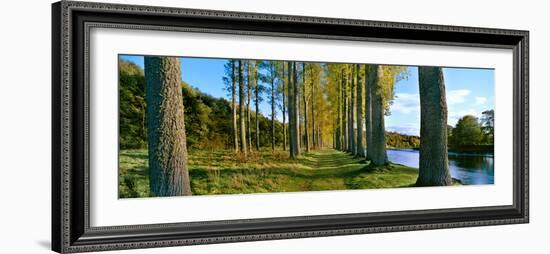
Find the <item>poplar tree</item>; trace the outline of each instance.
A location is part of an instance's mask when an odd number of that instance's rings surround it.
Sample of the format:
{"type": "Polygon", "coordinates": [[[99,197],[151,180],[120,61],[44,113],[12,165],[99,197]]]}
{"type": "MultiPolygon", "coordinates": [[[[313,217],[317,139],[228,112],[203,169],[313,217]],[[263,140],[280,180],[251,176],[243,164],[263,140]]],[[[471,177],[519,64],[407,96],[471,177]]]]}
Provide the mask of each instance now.
{"type": "Polygon", "coordinates": [[[388,164],[386,149],[384,114],[385,105],[382,91],[383,87],[382,78],[383,80],[383,73],[382,66],[373,64],[371,74],[373,78],[370,91],[371,95],[370,97],[371,107],[371,132],[372,136],[371,141],[372,143],[368,146],[372,150],[370,154],[371,158],[370,159],[374,166],[380,166],[388,164]]]}
{"type": "Polygon", "coordinates": [[[306,65],[303,61],[302,66],[302,80],[303,93],[302,91],[303,101],[304,122],[305,140],[305,148],[306,152],[310,152],[310,145],[309,147],[310,139],[309,141],[308,120],[308,113],[307,115],[308,109],[308,101],[306,89],[307,88],[306,77],[306,65]]]}
{"type": "Polygon", "coordinates": [[[364,122],[363,113],[363,86],[364,88],[362,77],[362,70],[361,65],[356,65],[356,81],[357,79],[356,88],[357,99],[356,110],[356,119],[357,139],[356,143],[357,147],[357,155],[361,157],[365,157],[365,152],[363,143],[363,126],[364,122]]]}
{"type": "Polygon", "coordinates": [[[251,116],[250,111],[251,97],[251,93],[253,84],[251,81],[251,72],[250,61],[246,61],[246,81],[247,79],[246,87],[247,91],[246,96],[247,103],[246,101],[246,118],[247,136],[248,148],[251,153],[252,150],[252,145],[251,124],[251,116]]]}
{"type": "Polygon", "coordinates": [[[246,134],[245,107],[245,97],[246,99],[245,87],[243,77],[243,65],[242,60],[238,60],[238,70],[239,92],[239,118],[240,126],[239,124],[240,136],[240,141],[241,147],[240,145],[240,150],[244,155],[246,158],[247,154],[247,143],[246,134]]]}
{"type": "Polygon", "coordinates": [[[416,184],[420,186],[438,186],[451,185],[452,183],[448,167],[447,134],[447,115],[448,117],[445,89],[445,84],[442,69],[439,67],[418,67],[419,75],[419,86],[421,114],[420,133],[421,138],[420,143],[419,175],[416,184]]]}
{"type": "Polygon", "coordinates": [[[236,92],[237,94],[237,74],[236,61],[231,59],[224,65],[225,69],[225,76],[223,78],[224,83],[226,84],[226,88],[230,91],[231,96],[232,124],[232,139],[234,152],[238,153],[239,149],[238,136],[237,113],[236,92]]]}

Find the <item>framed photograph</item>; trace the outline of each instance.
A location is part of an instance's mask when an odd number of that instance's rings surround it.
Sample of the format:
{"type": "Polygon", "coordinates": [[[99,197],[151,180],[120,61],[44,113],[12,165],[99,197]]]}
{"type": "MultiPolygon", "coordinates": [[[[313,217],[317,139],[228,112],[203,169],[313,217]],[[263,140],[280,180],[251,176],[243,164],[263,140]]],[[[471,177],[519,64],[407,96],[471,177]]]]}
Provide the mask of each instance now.
{"type": "Polygon", "coordinates": [[[356,234],[524,223],[529,220],[528,150],[528,31],[218,11],[114,4],[62,1],[52,5],[52,109],[52,250],[63,253],[356,234]]]}

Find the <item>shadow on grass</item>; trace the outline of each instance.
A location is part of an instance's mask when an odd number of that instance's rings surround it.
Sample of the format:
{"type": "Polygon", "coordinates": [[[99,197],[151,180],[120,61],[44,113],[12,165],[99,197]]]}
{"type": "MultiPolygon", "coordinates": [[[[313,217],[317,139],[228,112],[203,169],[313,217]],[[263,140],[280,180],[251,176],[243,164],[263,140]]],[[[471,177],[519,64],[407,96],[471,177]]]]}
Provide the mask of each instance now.
{"type": "MultiPolygon", "coordinates": [[[[304,153],[296,160],[289,159],[287,153],[282,151],[274,152],[267,150],[256,152],[243,162],[239,162],[242,158],[238,159],[232,151],[191,151],[189,155],[189,171],[191,182],[191,188],[194,195],[249,193],[282,192],[381,188],[396,187],[412,187],[416,179],[417,171],[407,167],[393,164],[382,167],[373,167],[364,159],[339,151],[328,149],[304,153]]],[[[119,197],[149,197],[149,188],[146,150],[139,151],[125,151],[120,153],[119,197]]]]}

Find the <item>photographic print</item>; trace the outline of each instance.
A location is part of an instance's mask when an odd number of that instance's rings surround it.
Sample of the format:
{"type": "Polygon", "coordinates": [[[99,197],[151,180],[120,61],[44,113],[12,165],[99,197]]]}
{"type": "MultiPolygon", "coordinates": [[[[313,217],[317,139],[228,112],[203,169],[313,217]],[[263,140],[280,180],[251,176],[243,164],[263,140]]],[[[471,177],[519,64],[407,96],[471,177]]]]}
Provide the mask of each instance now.
{"type": "Polygon", "coordinates": [[[71,1],[62,1],[52,4],[52,212],[52,251],[67,253],[343,235],[529,223],[529,31],[518,30],[300,16],[71,1]]]}
{"type": "Polygon", "coordinates": [[[494,69],[317,62],[127,55],[119,55],[119,198],[316,191],[437,186],[454,186],[494,184],[494,69]]]}

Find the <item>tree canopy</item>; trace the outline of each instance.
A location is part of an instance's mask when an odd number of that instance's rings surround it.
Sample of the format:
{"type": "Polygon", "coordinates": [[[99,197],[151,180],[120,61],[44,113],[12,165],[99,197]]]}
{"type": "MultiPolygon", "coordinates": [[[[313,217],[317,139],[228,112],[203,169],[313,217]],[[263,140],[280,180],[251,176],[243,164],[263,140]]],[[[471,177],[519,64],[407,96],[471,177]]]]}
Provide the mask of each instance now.
{"type": "Polygon", "coordinates": [[[478,120],[478,118],[472,115],[466,115],[459,119],[457,123],[455,128],[452,129],[451,142],[452,145],[475,145],[482,144],[483,139],[484,135],[482,131],[481,125],[478,120]]]}

